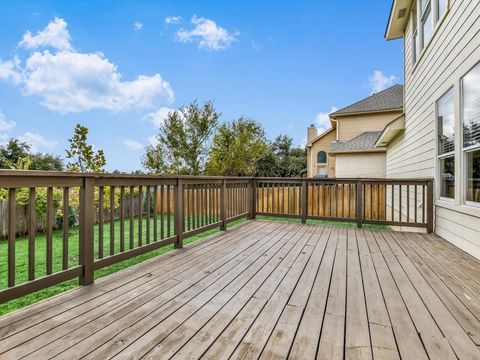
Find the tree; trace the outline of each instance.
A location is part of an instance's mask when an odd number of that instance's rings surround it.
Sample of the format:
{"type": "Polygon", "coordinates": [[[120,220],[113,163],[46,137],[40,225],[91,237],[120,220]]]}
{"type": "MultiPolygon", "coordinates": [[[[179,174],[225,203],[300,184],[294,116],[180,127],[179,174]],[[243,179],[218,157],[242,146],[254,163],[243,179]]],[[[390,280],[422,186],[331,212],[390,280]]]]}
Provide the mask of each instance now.
{"type": "Polygon", "coordinates": [[[161,174],[180,174],[199,175],[204,173],[206,160],[212,136],[218,125],[218,120],[220,115],[215,109],[212,101],[205,102],[201,107],[197,101],[193,101],[192,103],[177,110],[169,113],[163,124],[160,125],[158,134],[156,135],[157,144],[153,145],[147,146],[142,161],[143,165],[149,172],[161,174]]]}
{"type": "Polygon", "coordinates": [[[258,160],[256,166],[256,176],[289,177],[304,177],[306,174],[307,161],[306,156],[306,150],[299,147],[293,147],[293,139],[285,135],[278,135],[269,147],[269,151],[263,155],[263,157],[258,160]]]}
{"type": "Polygon", "coordinates": [[[93,149],[92,145],[88,145],[87,140],[88,128],[84,127],[79,124],[77,124],[75,128],[73,137],[68,140],[70,144],[70,149],[66,151],[67,159],[71,159],[71,162],[67,164],[67,171],[82,172],[90,172],[103,173],[106,162],[104,152],[100,148],[96,153],[93,149]]]}
{"type": "Polygon", "coordinates": [[[213,139],[213,143],[207,165],[207,174],[211,175],[234,176],[251,176],[255,174],[255,165],[258,159],[268,150],[268,146],[264,130],[260,123],[243,117],[236,120],[222,124],[213,139]]]}
{"type": "Polygon", "coordinates": [[[49,154],[37,153],[30,153],[30,147],[28,144],[12,137],[6,145],[0,147],[0,168],[9,169],[36,170],[52,170],[59,171],[63,170],[63,164],[62,159],[58,156],[49,154]]]}

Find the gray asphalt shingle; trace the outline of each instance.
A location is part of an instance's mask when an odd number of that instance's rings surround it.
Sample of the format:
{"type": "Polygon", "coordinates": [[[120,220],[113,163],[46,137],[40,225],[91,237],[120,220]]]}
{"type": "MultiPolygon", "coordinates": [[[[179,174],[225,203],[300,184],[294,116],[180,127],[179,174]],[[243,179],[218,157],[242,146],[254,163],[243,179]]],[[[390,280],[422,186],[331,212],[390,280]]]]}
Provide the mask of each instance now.
{"type": "Polygon", "coordinates": [[[398,109],[403,107],[403,85],[398,84],[379,92],[368,97],[355,103],[330,114],[330,116],[333,116],[351,113],[364,112],[376,111],[394,109],[398,109]]]}
{"type": "Polygon", "coordinates": [[[382,132],[380,131],[371,131],[369,132],[365,132],[359,135],[348,141],[336,142],[332,142],[332,151],[335,152],[362,151],[363,150],[372,150],[376,149],[375,144],[378,138],[382,132]]]}

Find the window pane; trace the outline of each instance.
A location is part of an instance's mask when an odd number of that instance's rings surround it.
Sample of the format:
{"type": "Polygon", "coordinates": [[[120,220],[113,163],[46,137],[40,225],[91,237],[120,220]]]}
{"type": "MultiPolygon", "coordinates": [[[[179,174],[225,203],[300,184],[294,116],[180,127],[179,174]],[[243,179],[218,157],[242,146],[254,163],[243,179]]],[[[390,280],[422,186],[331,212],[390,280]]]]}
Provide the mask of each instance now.
{"type": "Polygon", "coordinates": [[[423,45],[426,46],[432,34],[433,27],[432,20],[432,13],[430,8],[426,9],[426,14],[423,18],[422,16],[422,21],[423,41],[423,45]]]}
{"type": "Polygon", "coordinates": [[[437,116],[438,138],[438,154],[443,154],[453,152],[455,148],[454,115],[454,93],[452,88],[440,98],[437,102],[437,116]]]}
{"type": "Polygon", "coordinates": [[[466,154],[467,180],[466,200],[474,202],[480,202],[480,148],[479,150],[468,152],[466,154]]]}
{"type": "Polygon", "coordinates": [[[447,198],[454,198],[455,194],[454,183],[454,175],[455,167],[454,156],[443,158],[439,160],[440,166],[440,196],[447,198]]]}
{"type": "Polygon", "coordinates": [[[317,154],[317,163],[326,163],[327,161],[327,156],[326,152],[322,151],[319,151],[317,154]]]}
{"type": "Polygon", "coordinates": [[[431,0],[421,0],[420,5],[421,3],[421,8],[420,8],[423,15],[423,12],[430,1],[431,0]]]}
{"type": "Polygon", "coordinates": [[[447,1],[449,0],[438,0],[438,14],[439,20],[445,12],[447,7],[447,1]]]}
{"type": "Polygon", "coordinates": [[[480,144],[480,64],[477,64],[462,80],[462,96],[463,132],[464,138],[463,142],[465,147],[471,146],[476,144],[480,144]]]}

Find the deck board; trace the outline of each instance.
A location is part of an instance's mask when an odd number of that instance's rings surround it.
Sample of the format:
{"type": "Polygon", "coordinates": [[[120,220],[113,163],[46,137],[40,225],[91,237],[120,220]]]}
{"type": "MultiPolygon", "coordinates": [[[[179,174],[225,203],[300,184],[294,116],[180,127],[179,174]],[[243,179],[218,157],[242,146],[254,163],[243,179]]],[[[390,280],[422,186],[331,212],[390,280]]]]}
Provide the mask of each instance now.
{"type": "Polygon", "coordinates": [[[97,359],[101,358],[136,359],[316,359],[421,359],[480,358],[480,262],[435,235],[379,231],[267,221],[253,221],[163,255],[103,279],[92,285],[79,288],[6,316],[0,319],[0,359],[97,359]]]}

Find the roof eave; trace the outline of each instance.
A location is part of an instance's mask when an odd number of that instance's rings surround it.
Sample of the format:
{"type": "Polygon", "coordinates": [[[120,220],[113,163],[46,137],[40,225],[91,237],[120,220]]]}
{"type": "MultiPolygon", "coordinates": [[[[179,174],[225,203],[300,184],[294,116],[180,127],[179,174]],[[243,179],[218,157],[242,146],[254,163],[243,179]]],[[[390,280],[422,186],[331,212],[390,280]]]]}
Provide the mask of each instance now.
{"type": "Polygon", "coordinates": [[[388,146],[395,138],[405,130],[405,114],[401,115],[386,125],[384,129],[378,138],[375,144],[375,148],[384,148],[388,146]]]}
{"type": "Polygon", "coordinates": [[[330,118],[335,119],[338,117],[348,116],[357,115],[362,115],[375,114],[387,112],[397,112],[402,111],[403,113],[403,106],[401,107],[395,108],[383,109],[371,111],[360,111],[356,112],[340,113],[335,113],[329,114],[330,118]]]}
{"type": "Polygon", "coordinates": [[[388,40],[392,40],[404,37],[404,31],[406,27],[409,17],[410,11],[412,6],[413,0],[393,0],[385,34],[385,38],[388,40]],[[405,15],[401,17],[399,15],[405,11],[405,15]]]}
{"type": "Polygon", "coordinates": [[[354,153],[352,154],[361,153],[381,153],[386,152],[386,148],[377,148],[373,149],[366,149],[352,150],[348,150],[330,151],[329,154],[335,154],[333,155],[340,154],[349,154],[354,153]]]}

